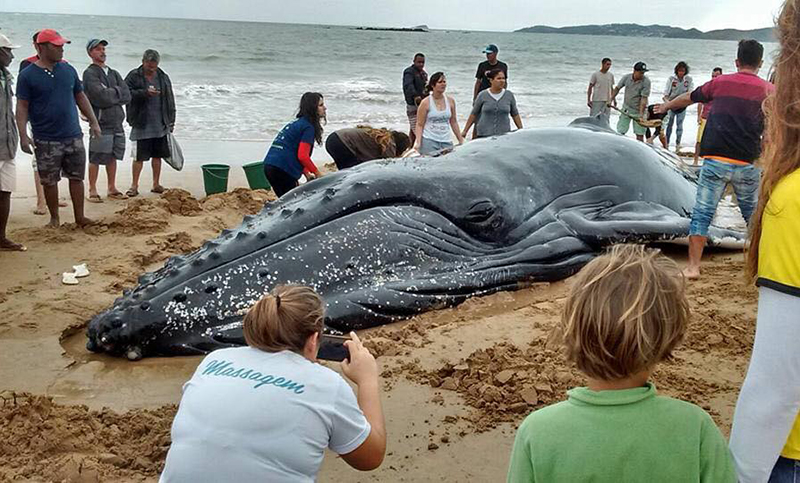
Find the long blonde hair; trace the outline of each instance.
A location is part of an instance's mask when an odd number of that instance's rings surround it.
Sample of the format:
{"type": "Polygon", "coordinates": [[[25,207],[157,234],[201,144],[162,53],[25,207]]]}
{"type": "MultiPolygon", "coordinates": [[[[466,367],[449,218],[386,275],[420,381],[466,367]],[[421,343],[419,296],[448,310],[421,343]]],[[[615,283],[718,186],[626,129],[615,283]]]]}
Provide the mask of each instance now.
{"type": "Polygon", "coordinates": [[[357,125],[356,127],[359,129],[364,129],[369,136],[376,141],[381,148],[384,153],[393,142],[392,131],[388,129],[384,128],[374,128],[368,125],[357,125]]]}
{"type": "Polygon", "coordinates": [[[800,0],[786,0],[776,23],[776,34],[780,44],[780,50],[773,65],[776,82],[774,95],[770,96],[764,103],[766,118],[766,144],[764,153],[761,159],[763,174],[760,187],[758,206],[751,220],[750,235],[750,246],[747,256],[747,267],[749,276],[755,278],[758,272],[758,258],[763,216],[774,188],[784,177],[800,168],[800,0]]]}

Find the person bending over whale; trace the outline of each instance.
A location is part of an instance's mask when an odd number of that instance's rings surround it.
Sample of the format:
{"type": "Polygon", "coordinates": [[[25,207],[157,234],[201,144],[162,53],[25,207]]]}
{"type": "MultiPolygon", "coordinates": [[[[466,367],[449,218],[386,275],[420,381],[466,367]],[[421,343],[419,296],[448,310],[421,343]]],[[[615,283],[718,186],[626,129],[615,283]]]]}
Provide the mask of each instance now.
{"type": "Polygon", "coordinates": [[[326,108],[322,94],[313,92],[307,92],[302,95],[296,119],[283,127],[274,140],[264,159],[264,169],[265,175],[275,193],[279,197],[298,186],[298,181],[301,175],[305,175],[306,179],[311,180],[321,175],[311,158],[314,142],[321,146],[323,132],[322,123],[326,118],[326,108]]]}
{"type": "Polygon", "coordinates": [[[192,377],[183,387],[183,395],[172,428],[172,440],[160,483],[195,481],[278,482],[314,482],[327,447],[339,454],[352,467],[363,471],[375,469],[383,462],[386,446],[386,434],[378,387],[378,373],[376,361],[354,333],[345,344],[350,358],[342,361],[342,370],[358,387],[356,396],[346,381],[337,373],[317,363],[316,357],[325,314],[321,298],[309,286],[281,285],[254,304],[243,320],[243,329],[247,347],[227,348],[212,352],[200,364],[192,377]]]}
{"type": "Polygon", "coordinates": [[[327,151],[331,156],[339,170],[349,168],[370,160],[401,157],[412,144],[407,134],[382,128],[377,129],[364,125],[360,125],[353,128],[347,128],[336,131],[328,136],[325,146],[327,151]]]}

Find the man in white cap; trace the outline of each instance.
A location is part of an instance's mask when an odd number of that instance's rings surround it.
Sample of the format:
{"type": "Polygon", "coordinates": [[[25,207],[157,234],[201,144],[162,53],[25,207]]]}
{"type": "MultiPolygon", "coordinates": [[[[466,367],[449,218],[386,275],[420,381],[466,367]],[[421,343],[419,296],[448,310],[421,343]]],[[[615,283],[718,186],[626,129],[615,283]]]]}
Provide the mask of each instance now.
{"type": "Polygon", "coordinates": [[[6,229],[10,212],[11,194],[15,188],[16,176],[15,156],[18,145],[18,133],[13,110],[13,103],[12,77],[8,68],[14,57],[12,50],[20,47],[14,44],[4,35],[0,34],[0,250],[7,251],[25,251],[26,247],[7,238],[6,229]]]}
{"type": "Polygon", "coordinates": [[[118,190],[115,183],[116,177],[117,160],[123,160],[125,151],[125,135],[123,124],[125,117],[124,105],[131,101],[131,93],[126,83],[119,73],[106,65],[106,40],[94,38],[88,41],[86,49],[92,62],[83,73],[83,81],[85,92],[99,121],[102,133],[99,137],[91,139],[89,145],[89,201],[98,203],[103,201],[96,187],[100,165],[105,165],[107,177],[107,196],[111,199],[124,200],[128,197],[118,190]]]}

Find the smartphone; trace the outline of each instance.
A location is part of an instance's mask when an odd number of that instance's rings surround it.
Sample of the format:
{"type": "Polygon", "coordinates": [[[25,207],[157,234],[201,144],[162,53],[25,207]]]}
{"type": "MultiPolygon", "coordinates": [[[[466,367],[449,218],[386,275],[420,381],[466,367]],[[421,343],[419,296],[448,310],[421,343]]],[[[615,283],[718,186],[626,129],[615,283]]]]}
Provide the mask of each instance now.
{"type": "Polygon", "coordinates": [[[344,346],[344,342],[352,339],[348,336],[327,334],[320,335],[317,359],[340,362],[346,359],[349,361],[349,352],[346,346],[344,346]]]}

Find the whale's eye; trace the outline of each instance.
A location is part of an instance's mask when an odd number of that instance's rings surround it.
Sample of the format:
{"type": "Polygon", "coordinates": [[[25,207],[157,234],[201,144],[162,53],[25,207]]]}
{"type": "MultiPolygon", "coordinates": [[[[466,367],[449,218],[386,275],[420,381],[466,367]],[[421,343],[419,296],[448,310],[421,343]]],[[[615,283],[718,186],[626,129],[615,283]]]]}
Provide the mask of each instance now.
{"type": "Polygon", "coordinates": [[[465,217],[465,221],[472,223],[480,223],[486,221],[491,218],[495,211],[495,206],[490,200],[483,200],[475,203],[470,207],[465,217]]]}

